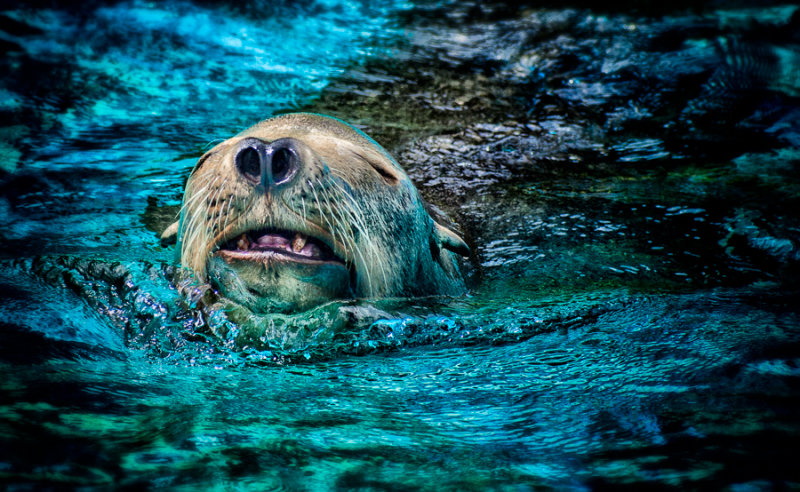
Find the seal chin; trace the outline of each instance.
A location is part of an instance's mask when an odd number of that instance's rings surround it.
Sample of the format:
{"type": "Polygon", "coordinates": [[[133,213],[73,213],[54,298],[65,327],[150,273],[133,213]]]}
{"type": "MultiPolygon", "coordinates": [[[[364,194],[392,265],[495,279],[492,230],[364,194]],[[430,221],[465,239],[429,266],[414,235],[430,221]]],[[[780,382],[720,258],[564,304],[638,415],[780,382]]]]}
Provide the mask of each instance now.
{"type": "Polygon", "coordinates": [[[228,298],[254,311],[267,312],[288,312],[308,309],[319,304],[321,300],[331,300],[352,297],[351,272],[345,260],[334,253],[333,249],[320,239],[295,231],[269,228],[244,232],[221,244],[208,263],[209,280],[228,298]]]}

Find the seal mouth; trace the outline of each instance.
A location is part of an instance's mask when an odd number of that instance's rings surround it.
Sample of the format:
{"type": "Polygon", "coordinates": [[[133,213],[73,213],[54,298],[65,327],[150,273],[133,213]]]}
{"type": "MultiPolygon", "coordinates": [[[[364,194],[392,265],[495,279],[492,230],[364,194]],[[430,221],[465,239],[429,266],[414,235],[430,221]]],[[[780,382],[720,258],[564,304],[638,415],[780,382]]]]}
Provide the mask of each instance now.
{"type": "Polygon", "coordinates": [[[345,265],[345,261],[340,257],[322,240],[297,231],[268,228],[257,230],[247,231],[221,244],[216,254],[228,260],[241,260],[261,263],[268,260],[279,260],[298,263],[313,264],[331,263],[345,265]]]}

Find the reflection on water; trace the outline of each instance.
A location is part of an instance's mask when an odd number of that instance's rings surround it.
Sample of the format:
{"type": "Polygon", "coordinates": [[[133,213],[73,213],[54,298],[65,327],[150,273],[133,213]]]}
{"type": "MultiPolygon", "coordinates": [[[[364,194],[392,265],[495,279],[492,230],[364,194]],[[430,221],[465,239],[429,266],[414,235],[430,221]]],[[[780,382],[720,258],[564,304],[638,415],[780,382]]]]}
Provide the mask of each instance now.
{"type": "Polygon", "coordinates": [[[0,113],[0,215],[0,272],[0,482],[12,488],[225,487],[292,489],[585,489],[633,486],[728,489],[793,488],[800,483],[793,458],[799,431],[800,322],[796,305],[800,234],[798,189],[800,12],[795,5],[710,4],[702,6],[517,7],[500,3],[350,2],[335,0],[228,5],[223,2],[126,2],[70,8],[53,1],[6,7],[0,14],[0,113]],[[268,318],[272,331],[256,337],[222,313],[181,306],[169,280],[173,251],[158,244],[157,233],[174,218],[184,177],[204,149],[269,115],[298,109],[332,114],[362,127],[396,155],[425,197],[451,214],[463,228],[474,254],[463,265],[472,291],[464,298],[337,302],[301,316],[268,318]]]}

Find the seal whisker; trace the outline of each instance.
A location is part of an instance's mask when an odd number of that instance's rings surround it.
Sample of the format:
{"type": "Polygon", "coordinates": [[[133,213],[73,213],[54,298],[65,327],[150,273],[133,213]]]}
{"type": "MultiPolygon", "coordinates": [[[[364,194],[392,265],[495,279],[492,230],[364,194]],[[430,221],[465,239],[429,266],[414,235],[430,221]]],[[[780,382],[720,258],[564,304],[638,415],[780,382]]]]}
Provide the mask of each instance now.
{"type": "MultiPolygon", "coordinates": [[[[196,198],[198,194],[212,186],[214,182],[220,178],[219,174],[209,170],[197,176],[192,179],[193,186],[192,187],[192,196],[187,199],[185,193],[183,206],[187,206],[189,202],[196,198]]],[[[187,184],[186,192],[188,193],[191,190],[187,184]]]]}
{"type": "MultiPolygon", "coordinates": [[[[340,207],[340,213],[347,213],[353,221],[353,224],[359,232],[359,234],[363,234],[367,244],[371,244],[371,239],[363,223],[363,217],[350,207],[340,207]]],[[[357,247],[355,240],[351,233],[352,243],[352,247],[355,253],[359,255],[367,279],[367,283],[373,291],[375,287],[372,281],[371,270],[361,249],[357,247]]],[[[355,204],[351,196],[344,191],[335,181],[331,180],[334,187],[340,192],[343,197],[346,195],[354,206],[355,204]]],[[[346,222],[344,216],[341,217],[342,222],[346,222]]],[[[355,206],[359,211],[360,207],[355,206]]]]}
{"type": "MultiPolygon", "coordinates": [[[[227,210],[223,210],[225,217],[225,222],[222,230],[227,229],[229,219],[231,218],[231,209],[234,198],[233,196],[229,196],[227,200],[227,210]]],[[[227,184],[227,179],[220,185],[224,188],[227,184]]]]}
{"type": "Polygon", "coordinates": [[[304,223],[307,222],[307,212],[306,207],[305,198],[303,198],[301,199],[302,211],[302,218],[304,223]]]}
{"type": "Polygon", "coordinates": [[[194,202],[206,192],[210,186],[210,183],[196,190],[192,190],[192,194],[189,198],[184,197],[184,202],[181,208],[181,212],[188,209],[189,207],[194,205],[194,202]]]}
{"type": "MultiPolygon", "coordinates": [[[[216,215],[219,216],[220,212],[219,199],[224,188],[224,181],[217,187],[217,191],[209,201],[213,205],[209,205],[209,207],[213,207],[216,211],[216,215]]],[[[206,233],[207,237],[215,237],[217,234],[217,229],[218,221],[210,221],[206,220],[206,233]]]]}
{"type": "Polygon", "coordinates": [[[368,235],[366,231],[366,224],[364,221],[364,214],[362,209],[353,196],[348,192],[335,180],[331,180],[332,185],[340,192],[341,196],[349,201],[349,205],[346,209],[350,214],[352,218],[358,221],[359,228],[368,235]]]}
{"type": "MultiPolygon", "coordinates": [[[[181,243],[181,256],[188,255],[193,250],[199,253],[206,248],[200,248],[198,243],[203,244],[208,242],[209,230],[209,225],[208,218],[204,212],[203,207],[197,205],[204,202],[199,198],[203,197],[208,198],[208,191],[214,187],[219,180],[219,176],[216,176],[198,191],[193,193],[187,206],[188,219],[180,233],[183,240],[181,243]]],[[[198,274],[202,275],[205,270],[199,266],[205,262],[196,254],[192,262],[192,267],[198,270],[198,274]]]]}
{"type": "Polygon", "coordinates": [[[338,209],[332,206],[334,199],[330,190],[322,185],[320,181],[320,194],[325,200],[328,211],[337,226],[336,229],[338,231],[343,243],[347,243],[353,250],[354,246],[354,239],[351,234],[348,234],[348,230],[345,226],[344,228],[345,222],[340,214],[338,209]]]}
{"type": "Polygon", "coordinates": [[[208,176],[215,176],[218,174],[212,169],[205,169],[203,170],[195,173],[192,177],[194,179],[202,179],[208,176]]]}
{"type": "Polygon", "coordinates": [[[224,142],[226,139],[216,138],[218,139],[214,139],[206,143],[206,145],[202,148],[207,149],[211,146],[224,142]]]}
{"type": "Polygon", "coordinates": [[[196,217],[200,211],[195,206],[198,199],[205,195],[206,191],[210,188],[217,179],[216,177],[208,184],[192,194],[192,195],[188,200],[184,200],[184,205],[181,210],[182,215],[184,212],[189,214],[189,220],[182,224],[182,229],[179,234],[187,234],[196,219],[196,217]]]}
{"type": "MultiPolygon", "coordinates": [[[[339,193],[341,198],[347,202],[349,206],[339,208],[341,214],[346,213],[351,220],[350,223],[365,239],[364,243],[371,246],[373,242],[365,223],[363,213],[353,197],[342,188],[335,180],[330,181],[339,193]]],[[[362,249],[357,247],[355,243],[355,238],[353,238],[353,247],[361,258],[367,277],[367,281],[370,286],[370,289],[374,292],[377,287],[372,281],[372,268],[369,268],[362,249]]],[[[380,257],[374,250],[371,257],[376,259],[379,263],[383,263],[380,257]]],[[[346,222],[345,218],[342,214],[342,222],[346,222]]],[[[384,282],[386,280],[384,274],[384,282]]]]}
{"type": "MultiPolygon", "coordinates": [[[[342,220],[337,218],[327,196],[325,196],[327,206],[323,207],[319,195],[330,194],[319,180],[316,181],[320,188],[320,192],[318,196],[313,182],[309,179],[307,182],[310,187],[316,203],[322,217],[328,225],[335,244],[338,230],[341,239],[341,243],[354,254],[361,257],[361,264],[366,267],[367,263],[361,251],[356,247],[354,238],[345,235],[343,231],[346,232],[347,228],[342,226],[342,220]],[[330,214],[333,223],[327,218],[330,214]],[[324,209],[327,209],[328,215],[326,215],[324,209]]],[[[369,269],[365,268],[364,272],[367,278],[368,283],[372,283],[369,269]]]]}
{"type": "Polygon", "coordinates": [[[319,194],[324,200],[327,213],[333,223],[331,227],[331,232],[334,237],[334,241],[336,241],[336,235],[340,235],[340,242],[344,243],[344,232],[345,232],[341,226],[341,222],[336,217],[330,201],[330,194],[329,192],[320,179],[316,180],[319,187],[319,194]]]}
{"type": "MultiPolygon", "coordinates": [[[[387,265],[386,257],[382,252],[378,242],[376,242],[370,232],[365,219],[366,216],[362,208],[353,196],[338,183],[334,181],[334,186],[338,189],[343,199],[348,202],[350,206],[341,209],[349,215],[352,224],[364,239],[363,243],[369,251],[369,257],[374,259],[383,279],[383,283],[379,293],[377,285],[372,284],[371,275],[369,280],[372,285],[373,295],[377,295],[387,292],[390,288],[389,276],[387,273],[387,265]]],[[[374,217],[381,217],[380,211],[377,211],[371,215],[374,217]]]]}
{"type": "Polygon", "coordinates": [[[330,212],[329,207],[324,207],[316,192],[313,182],[309,179],[308,183],[310,186],[319,210],[322,219],[327,223],[331,233],[334,243],[336,242],[336,229],[330,221],[325,213],[325,208],[328,208],[328,212],[330,212]]]}
{"type": "MultiPolygon", "coordinates": [[[[367,262],[361,250],[357,245],[353,234],[347,234],[349,229],[346,227],[347,221],[343,214],[343,211],[349,212],[346,207],[338,209],[330,207],[329,210],[342,231],[343,241],[352,253],[353,256],[357,255],[360,259],[360,264],[364,267],[356,270],[363,271],[367,278],[368,285],[372,285],[370,269],[367,266],[367,262]]],[[[328,189],[324,189],[326,197],[326,201],[333,200],[332,192],[328,189]]],[[[336,187],[336,183],[331,179],[331,183],[336,187]]],[[[361,282],[361,278],[357,278],[357,282],[361,282]]]]}
{"type": "Polygon", "coordinates": [[[368,231],[366,225],[363,212],[361,208],[349,192],[347,192],[339,183],[334,180],[331,180],[331,184],[339,191],[341,198],[345,199],[349,201],[348,206],[343,208],[354,222],[356,227],[359,231],[359,233],[364,235],[368,242],[372,242],[368,231]]]}
{"type": "Polygon", "coordinates": [[[189,216],[189,220],[184,235],[185,239],[182,243],[182,252],[188,253],[197,248],[200,245],[196,245],[198,237],[199,237],[201,230],[206,230],[204,222],[205,222],[200,213],[194,213],[189,216]]]}
{"type": "MultiPolygon", "coordinates": [[[[347,223],[343,215],[341,215],[341,210],[331,205],[333,198],[332,193],[327,187],[323,187],[320,182],[320,194],[324,195],[329,213],[336,224],[343,244],[348,248],[354,260],[356,255],[360,258],[360,263],[363,268],[357,268],[356,271],[363,271],[366,276],[368,284],[372,284],[370,268],[366,268],[368,264],[361,250],[357,246],[355,239],[346,226],[347,223]]],[[[357,282],[361,283],[361,279],[357,277],[357,282]]],[[[330,182],[333,183],[332,179],[330,182]]]]}
{"type": "MultiPolygon", "coordinates": [[[[192,189],[192,195],[187,198],[184,196],[183,204],[181,208],[180,213],[187,209],[191,206],[193,206],[198,198],[202,197],[205,192],[219,179],[219,176],[215,176],[215,177],[205,184],[196,190],[192,189]]],[[[187,187],[187,193],[189,190],[187,187]]]]}
{"type": "MultiPolygon", "coordinates": [[[[372,250],[370,257],[377,259],[377,265],[380,269],[384,281],[383,290],[388,289],[389,283],[386,270],[387,267],[385,259],[381,254],[376,243],[371,236],[365,221],[365,216],[363,210],[356,201],[354,197],[343,188],[342,188],[338,182],[330,180],[340,193],[342,198],[348,201],[350,206],[341,208],[351,217],[354,226],[365,239],[364,243],[372,250]]],[[[373,214],[373,216],[381,216],[378,214],[373,214]]]]}

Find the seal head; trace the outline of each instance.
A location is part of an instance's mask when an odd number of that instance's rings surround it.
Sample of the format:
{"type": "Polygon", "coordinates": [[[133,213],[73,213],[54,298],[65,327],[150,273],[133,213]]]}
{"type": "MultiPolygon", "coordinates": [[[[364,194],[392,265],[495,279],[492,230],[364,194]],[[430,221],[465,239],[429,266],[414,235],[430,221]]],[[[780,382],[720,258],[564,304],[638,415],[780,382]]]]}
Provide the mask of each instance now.
{"type": "Polygon", "coordinates": [[[468,254],[468,248],[459,235],[451,228],[424,202],[406,174],[380,145],[360,131],[336,118],[299,112],[269,119],[216,146],[200,158],[187,181],[179,221],[166,230],[162,237],[176,236],[181,265],[199,282],[211,284],[222,296],[257,313],[303,311],[333,299],[443,295],[459,295],[466,291],[453,253],[468,254]]]}

